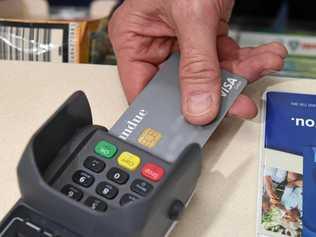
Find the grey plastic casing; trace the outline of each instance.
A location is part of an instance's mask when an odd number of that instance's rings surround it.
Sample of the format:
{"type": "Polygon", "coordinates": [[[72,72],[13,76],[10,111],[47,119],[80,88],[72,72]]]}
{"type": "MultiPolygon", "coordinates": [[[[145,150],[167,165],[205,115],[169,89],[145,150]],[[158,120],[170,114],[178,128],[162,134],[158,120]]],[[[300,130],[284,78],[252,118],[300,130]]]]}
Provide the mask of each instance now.
{"type": "MultiPolygon", "coordinates": [[[[34,214],[40,216],[35,224],[54,230],[58,236],[105,237],[163,237],[174,222],[168,215],[170,209],[175,200],[186,203],[191,196],[201,172],[201,147],[196,144],[192,144],[185,148],[177,161],[172,163],[162,182],[150,195],[135,202],[125,207],[119,207],[103,213],[95,212],[82,204],[70,199],[49,185],[44,178],[45,172],[61,153],[65,162],[77,154],[96,131],[102,131],[110,136],[105,128],[98,126],[92,125],[92,117],[89,104],[85,95],[81,92],[77,92],[67,100],[63,106],[39,129],[31,139],[24,152],[18,167],[18,179],[21,192],[21,198],[13,209],[3,221],[0,227],[0,233],[10,220],[19,215],[19,209],[29,210],[29,219],[32,223],[34,214]]],[[[120,145],[132,146],[126,142],[113,137],[120,145]]],[[[146,152],[134,147],[141,153],[146,152]]]]}

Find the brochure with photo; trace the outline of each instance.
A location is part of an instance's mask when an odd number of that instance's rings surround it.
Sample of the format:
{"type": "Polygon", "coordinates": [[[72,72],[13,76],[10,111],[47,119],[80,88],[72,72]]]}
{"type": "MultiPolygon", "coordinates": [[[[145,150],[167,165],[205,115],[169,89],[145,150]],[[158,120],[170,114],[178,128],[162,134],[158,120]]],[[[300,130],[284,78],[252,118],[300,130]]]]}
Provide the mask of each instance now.
{"type": "Polygon", "coordinates": [[[263,237],[288,236],[298,237],[303,236],[303,232],[305,221],[303,214],[312,202],[302,205],[306,198],[303,198],[303,190],[310,190],[311,186],[316,187],[316,177],[315,182],[305,187],[303,183],[307,181],[303,177],[303,157],[305,148],[316,145],[316,95],[289,93],[284,92],[270,91],[265,94],[264,99],[264,106],[261,149],[259,172],[258,205],[257,216],[257,236],[263,237]]]}
{"type": "Polygon", "coordinates": [[[303,200],[304,204],[303,211],[304,215],[303,220],[303,237],[316,237],[316,201],[315,203],[316,197],[316,188],[315,190],[316,184],[316,146],[311,147],[306,147],[304,150],[304,195],[303,200]]]}

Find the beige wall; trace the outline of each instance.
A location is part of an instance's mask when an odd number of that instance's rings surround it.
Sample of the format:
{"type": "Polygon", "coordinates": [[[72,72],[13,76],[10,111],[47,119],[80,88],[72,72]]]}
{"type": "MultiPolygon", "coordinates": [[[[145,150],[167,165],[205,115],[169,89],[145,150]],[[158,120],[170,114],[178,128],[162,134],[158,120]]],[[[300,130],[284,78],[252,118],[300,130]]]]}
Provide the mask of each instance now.
{"type": "Polygon", "coordinates": [[[43,17],[47,16],[48,9],[47,6],[46,1],[42,0],[0,0],[0,17],[4,18],[8,17],[17,18],[23,17],[28,17],[31,15],[30,14],[35,17],[43,17]]]}

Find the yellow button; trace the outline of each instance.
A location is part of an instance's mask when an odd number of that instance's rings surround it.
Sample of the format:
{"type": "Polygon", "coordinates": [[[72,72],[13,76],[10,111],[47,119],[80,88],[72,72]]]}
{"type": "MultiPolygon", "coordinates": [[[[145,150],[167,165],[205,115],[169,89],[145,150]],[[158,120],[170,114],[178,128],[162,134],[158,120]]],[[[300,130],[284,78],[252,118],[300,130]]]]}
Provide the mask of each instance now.
{"type": "Polygon", "coordinates": [[[127,152],[123,152],[119,157],[118,160],[118,164],[122,167],[128,170],[133,171],[134,171],[140,166],[141,160],[139,157],[131,153],[127,152]]]}

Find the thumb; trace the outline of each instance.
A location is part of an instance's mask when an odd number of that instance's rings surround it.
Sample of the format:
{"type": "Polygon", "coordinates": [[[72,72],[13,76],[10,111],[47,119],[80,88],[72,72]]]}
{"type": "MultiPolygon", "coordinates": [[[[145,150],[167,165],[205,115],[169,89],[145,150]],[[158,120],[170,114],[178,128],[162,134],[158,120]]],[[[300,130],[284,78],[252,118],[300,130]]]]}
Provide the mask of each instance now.
{"type": "Polygon", "coordinates": [[[194,7],[189,10],[191,15],[183,15],[183,10],[173,18],[177,29],[177,36],[181,53],[180,68],[180,83],[182,98],[182,112],[186,119],[193,124],[202,125],[209,123],[216,118],[219,111],[220,101],[220,90],[221,86],[220,73],[216,43],[219,22],[219,18],[215,11],[211,12],[200,6],[194,7]]]}

